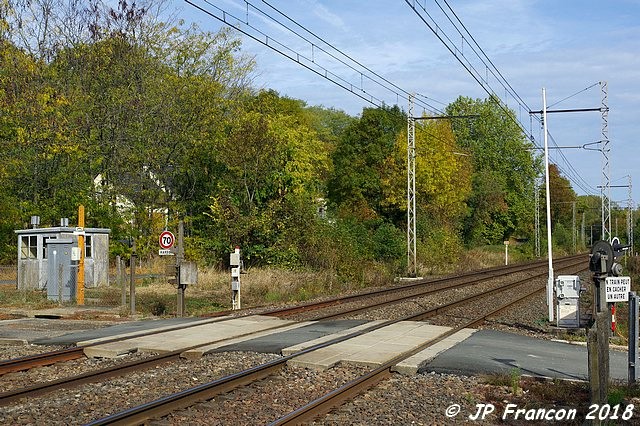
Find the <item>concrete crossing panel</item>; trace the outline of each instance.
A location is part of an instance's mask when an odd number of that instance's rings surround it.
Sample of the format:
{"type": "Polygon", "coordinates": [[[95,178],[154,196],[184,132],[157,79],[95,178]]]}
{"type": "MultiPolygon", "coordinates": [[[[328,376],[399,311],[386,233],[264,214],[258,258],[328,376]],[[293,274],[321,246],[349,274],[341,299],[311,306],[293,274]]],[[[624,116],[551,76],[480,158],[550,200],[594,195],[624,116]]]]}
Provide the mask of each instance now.
{"type": "Polygon", "coordinates": [[[420,322],[403,321],[339,343],[300,356],[290,360],[289,364],[315,369],[327,369],[341,362],[347,362],[369,366],[378,366],[400,354],[405,353],[434,338],[450,328],[427,324],[420,322]]]}
{"type": "Polygon", "coordinates": [[[277,319],[273,316],[256,316],[244,317],[192,327],[185,329],[175,330],[160,334],[133,338],[122,341],[84,348],[84,352],[87,357],[98,357],[113,358],[124,354],[138,351],[145,352],[164,353],[222,341],[265,330],[286,326],[294,323],[293,321],[277,319]]]}

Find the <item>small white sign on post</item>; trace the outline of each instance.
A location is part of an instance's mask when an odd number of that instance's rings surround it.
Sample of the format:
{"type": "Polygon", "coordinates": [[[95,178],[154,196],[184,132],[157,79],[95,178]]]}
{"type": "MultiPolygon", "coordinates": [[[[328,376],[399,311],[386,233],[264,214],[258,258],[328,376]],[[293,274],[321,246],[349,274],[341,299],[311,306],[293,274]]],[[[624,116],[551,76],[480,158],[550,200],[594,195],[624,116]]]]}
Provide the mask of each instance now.
{"type": "Polygon", "coordinates": [[[629,294],[631,287],[631,277],[605,277],[606,303],[617,302],[627,302],[629,299],[629,294]]]}

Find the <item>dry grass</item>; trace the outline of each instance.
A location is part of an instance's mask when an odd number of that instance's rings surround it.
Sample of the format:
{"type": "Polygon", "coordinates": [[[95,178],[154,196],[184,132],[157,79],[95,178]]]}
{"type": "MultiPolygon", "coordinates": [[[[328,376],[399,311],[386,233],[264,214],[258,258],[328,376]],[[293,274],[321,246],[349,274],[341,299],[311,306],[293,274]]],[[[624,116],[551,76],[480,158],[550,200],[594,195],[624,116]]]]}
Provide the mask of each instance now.
{"type": "Polygon", "coordinates": [[[495,249],[493,250],[489,250],[485,247],[467,251],[462,254],[459,263],[460,268],[462,268],[461,272],[465,272],[482,269],[504,264],[505,260],[504,249],[500,251],[495,249]]]}
{"type": "Polygon", "coordinates": [[[17,268],[14,266],[0,266],[0,280],[16,280],[17,274],[17,268]]]}
{"type": "MultiPolygon", "coordinates": [[[[360,289],[366,286],[379,286],[391,283],[392,279],[382,266],[373,265],[354,272],[354,281],[339,280],[333,271],[288,270],[272,268],[251,268],[241,275],[241,301],[243,307],[261,306],[267,304],[280,304],[303,301],[322,296],[360,289]]],[[[169,316],[175,315],[177,308],[177,290],[175,285],[169,284],[164,273],[174,259],[168,258],[160,258],[136,265],[136,274],[143,277],[136,279],[136,313],[144,315],[169,316]]],[[[212,268],[204,269],[200,268],[198,272],[198,284],[187,287],[185,299],[187,315],[198,315],[231,308],[231,281],[230,272],[212,268]]],[[[85,289],[85,305],[90,306],[112,307],[123,316],[129,315],[128,295],[122,304],[122,286],[128,294],[129,284],[129,268],[124,273],[124,283],[101,287],[85,289]]],[[[47,300],[46,292],[39,290],[24,291],[16,289],[14,284],[0,287],[0,307],[18,307],[28,309],[40,309],[58,306],[56,302],[47,300]]],[[[114,266],[110,274],[112,278],[117,274],[114,266]]]]}
{"type": "MultiPolygon", "coordinates": [[[[277,269],[260,269],[254,268],[241,275],[241,302],[247,306],[257,306],[269,303],[286,302],[304,300],[329,293],[335,288],[335,277],[328,273],[319,272],[292,271],[277,269]]],[[[205,298],[216,301],[222,307],[229,307],[231,303],[231,278],[229,272],[212,268],[198,271],[198,284],[187,287],[187,298],[205,298]]],[[[142,297],[146,295],[176,295],[176,287],[161,280],[137,287],[136,294],[142,297]]]]}
{"type": "MultiPolygon", "coordinates": [[[[304,301],[317,297],[355,290],[367,286],[378,286],[387,285],[393,280],[382,266],[372,265],[362,269],[355,282],[340,281],[333,271],[288,270],[275,268],[251,268],[241,275],[241,301],[243,307],[304,301]]],[[[187,311],[191,314],[203,313],[231,308],[231,279],[229,271],[212,268],[198,268],[198,284],[189,286],[186,291],[187,311]]],[[[146,299],[156,299],[155,306],[150,308],[155,314],[175,312],[176,286],[169,284],[163,277],[156,279],[143,279],[136,284],[136,298],[144,305],[146,299]]],[[[137,266],[136,274],[162,274],[173,259],[161,259],[137,266]]]]}

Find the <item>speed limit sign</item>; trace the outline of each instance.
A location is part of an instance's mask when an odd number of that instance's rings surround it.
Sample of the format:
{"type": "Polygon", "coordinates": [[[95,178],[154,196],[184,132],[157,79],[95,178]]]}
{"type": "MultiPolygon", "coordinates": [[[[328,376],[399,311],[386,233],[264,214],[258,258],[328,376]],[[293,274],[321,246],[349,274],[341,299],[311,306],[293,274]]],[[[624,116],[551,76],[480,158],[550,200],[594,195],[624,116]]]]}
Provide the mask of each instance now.
{"type": "Polygon", "coordinates": [[[164,249],[169,249],[174,246],[175,239],[174,234],[169,231],[164,230],[160,235],[159,238],[159,243],[161,248],[164,249]]]}

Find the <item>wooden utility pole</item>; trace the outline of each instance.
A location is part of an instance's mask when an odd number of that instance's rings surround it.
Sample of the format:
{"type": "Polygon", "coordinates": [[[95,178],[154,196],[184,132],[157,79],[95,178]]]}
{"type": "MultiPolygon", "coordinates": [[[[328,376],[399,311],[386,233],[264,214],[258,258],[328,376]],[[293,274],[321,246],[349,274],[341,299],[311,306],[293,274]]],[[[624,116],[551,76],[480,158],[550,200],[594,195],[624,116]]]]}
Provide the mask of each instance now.
{"type": "Polygon", "coordinates": [[[185,292],[187,285],[181,282],[181,273],[180,269],[182,264],[184,260],[184,223],[181,219],[179,223],[177,247],[176,259],[176,270],[177,292],[177,316],[182,317],[185,313],[185,292]]]}

